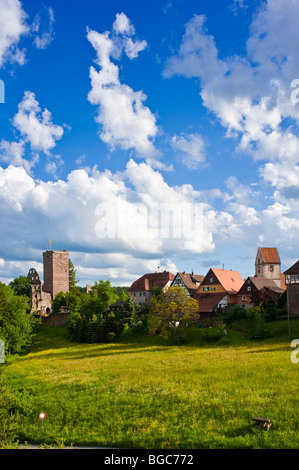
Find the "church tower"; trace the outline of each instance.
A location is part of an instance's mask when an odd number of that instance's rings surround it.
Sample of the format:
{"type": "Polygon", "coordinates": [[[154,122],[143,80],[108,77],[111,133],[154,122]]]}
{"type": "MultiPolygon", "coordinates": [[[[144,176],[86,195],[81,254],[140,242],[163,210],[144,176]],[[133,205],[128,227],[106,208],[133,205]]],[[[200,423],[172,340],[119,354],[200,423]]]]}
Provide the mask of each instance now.
{"type": "Polygon", "coordinates": [[[56,251],[48,250],[43,253],[44,279],[43,291],[50,293],[53,300],[58,293],[62,291],[63,293],[69,292],[69,253],[66,251],[56,251]]]}
{"type": "Polygon", "coordinates": [[[255,263],[255,277],[260,277],[268,279],[271,279],[276,282],[279,287],[281,286],[281,263],[277,248],[258,248],[255,263]]]}

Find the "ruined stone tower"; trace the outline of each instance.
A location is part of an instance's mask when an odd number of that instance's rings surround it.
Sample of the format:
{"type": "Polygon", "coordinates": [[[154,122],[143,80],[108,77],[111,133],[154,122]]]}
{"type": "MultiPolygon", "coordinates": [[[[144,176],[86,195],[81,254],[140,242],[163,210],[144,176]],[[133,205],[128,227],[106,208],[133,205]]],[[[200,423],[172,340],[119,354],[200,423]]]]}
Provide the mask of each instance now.
{"type": "Polygon", "coordinates": [[[43,253],[44,280],[43,291],[50,293],[53,300],[59,292],[69,292],[69,253],[66,251],[56,251],[48,250],[43,253]]]}

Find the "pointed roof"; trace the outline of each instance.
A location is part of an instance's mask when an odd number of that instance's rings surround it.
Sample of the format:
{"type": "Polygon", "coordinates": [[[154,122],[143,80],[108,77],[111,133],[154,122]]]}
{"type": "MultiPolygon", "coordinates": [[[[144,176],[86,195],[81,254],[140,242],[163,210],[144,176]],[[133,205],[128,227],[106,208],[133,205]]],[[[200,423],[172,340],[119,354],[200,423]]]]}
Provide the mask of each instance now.
{"type": "Polygon", "coordinates": [[[153,273],[149,273],[144,275],[138,279],[130,286],[129,291],[130,292],[146,291],[150,291],[154,287],[159,287],[164,288],[168,282],[173,280],[175,276],[171,272],[165,271],[163,272],[153,273]]]}
{"type": "Polygon", "coordinates": [[[274,248],[261,248],[261,247],[257,250],[260,251],[260,252],[263,259],[264,263],[276,264],[280,264],[280,259],[277,248],[273,247],[274,248]]]}
{"type": "Polygon", "coordinates": [[[175,275],[176,278],[178,274],[182,280],[183,281],[185,286],[189,292],[190,293],[196,292],[201,282],[203,281],[204,277],[203,275],[197,275],[193,273],[179,272],[175,275]]]}
{"type": "Polygon", "coordinates": [[[263,277],[258,277],[254,276],[256,277],[248,277],[243,285],[247,283],[248,285],[248,278],[254,286],[259,290],[260,290],[266,287],[274,292],[276,292],[282,294],[284,290],[284,289],[278,286],[276,282],[272,279],[267,278],[263,277]]]}
{"type": "Polygon", "coordinates": [[[283,273],[286,275],[297,274],[299,274],[299,259],[296,263],[283,273]]]}
{"type": "Polygon", "coordinates": [[[198,311],[199,313],[203,313],[212,312],[217,306],[222,299],[227,295],[225,292],[219,293],[201,293],[197,292],[199,293],[194,294],[193,298],[198,301],[198,305],[199,307],[198,311]]]}
{"type": "Polygon", "coordinates": [[[238,271],[211,268],[211,269],[226,292],[231,293],[237,293],[240,289],[244,283],[244,280],[238,271]]]}

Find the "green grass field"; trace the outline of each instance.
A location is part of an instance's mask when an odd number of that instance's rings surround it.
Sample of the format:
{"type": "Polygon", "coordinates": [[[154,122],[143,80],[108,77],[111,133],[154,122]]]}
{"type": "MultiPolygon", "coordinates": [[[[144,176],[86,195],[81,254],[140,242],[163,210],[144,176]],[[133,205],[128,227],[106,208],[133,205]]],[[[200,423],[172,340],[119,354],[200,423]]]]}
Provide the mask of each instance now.
{"type": "MultiPolygon", "coordinates": [[[[219,448],[299,448],[299,427],[298,400],[299,364],[291,363],[290,356],[292,350],[288,338],[286,321],[273,323],[275,336],[262,342],[249,339],[243,331],[229,330],[226,342],[209,343],[204,340],[204,329],[195,330],[190,344],[183,346],[173,346],[156,337],[139,337],[126,342],[111,344],[81,344],[68,342],[62,328],[42,328],[35,339],[35,349],[25,354],[9,358],[4,367],[5,377],[16,395],[26,395],[30,410],[23,419],[19,434],[19,442],[72,445],[77,446],[100,446],[120,448],[170,449],[219,448]],[[273,424],[270,432],[255,428],[252,419],[256,416],[268,416],[273,424]],[[44,430],[38,416],[41,411],[45,411],[44,430]]],[[[292,320],[291,325],[292,339],[299,338],[299,321],[292,320]]]]}

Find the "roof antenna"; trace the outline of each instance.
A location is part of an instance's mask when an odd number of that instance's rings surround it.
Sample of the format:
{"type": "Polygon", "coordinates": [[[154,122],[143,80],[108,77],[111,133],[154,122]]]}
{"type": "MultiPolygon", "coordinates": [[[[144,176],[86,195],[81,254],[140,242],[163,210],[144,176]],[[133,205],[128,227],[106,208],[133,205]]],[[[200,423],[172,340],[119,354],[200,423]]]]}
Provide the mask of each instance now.
{"type": "Polygon", "coordinates": [[[224,262],[222,265],[222,269],[224,270],[224,262]]]}

